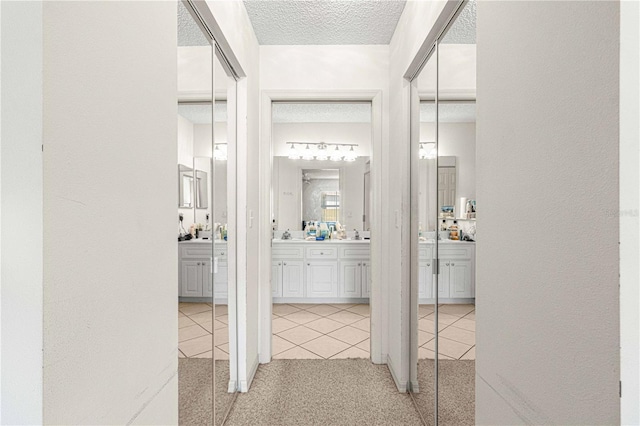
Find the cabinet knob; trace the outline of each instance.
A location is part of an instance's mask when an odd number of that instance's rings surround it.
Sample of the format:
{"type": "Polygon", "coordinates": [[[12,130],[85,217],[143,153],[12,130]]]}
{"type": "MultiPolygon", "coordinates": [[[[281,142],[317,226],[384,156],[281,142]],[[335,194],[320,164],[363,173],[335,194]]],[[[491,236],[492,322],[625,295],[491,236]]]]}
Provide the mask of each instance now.
{"type": "Polygon", "coordinates": [[[286,262],[283,263],[286,267],[287,263],[286,262]]]}
{"type": "Polygon", "coordinates": [[[320,254],[323,255],[325,253],[321,252],[320,254]]]}
{"type": "Polygon", "coordinates": [[[200,262],[197,262],[197,266],[201,265],[200,264],[200,262]]]}
{"type": "Polygon", "coordinates": [[[455,264],[453,263],[451,263],[451,266],[455,266],[455,264]]]}
{"type": "Polygon", "coordinates": [[[281,266],[282,264],[283,263],[279,263],[278,266],[281,266]]]}
{"type": "Polygon", "coordinates": [[[310,266],[310,263],[307,263],[308,266],[310,266]]]}
{"type": "Polygon", "coordinates": [[[362,266],[362,264],[360,263],[358,263],[358,266],[362,266]]]}
{"type": "Polygon", "coordinates": [[[451,264],[447,263],[446,262],[446,266],[449,266],[451,264]]]}
{"type": "Polygon", "coordinates": [[[426,266],[430,266],[430,263],[427,263],[426,266]]]}

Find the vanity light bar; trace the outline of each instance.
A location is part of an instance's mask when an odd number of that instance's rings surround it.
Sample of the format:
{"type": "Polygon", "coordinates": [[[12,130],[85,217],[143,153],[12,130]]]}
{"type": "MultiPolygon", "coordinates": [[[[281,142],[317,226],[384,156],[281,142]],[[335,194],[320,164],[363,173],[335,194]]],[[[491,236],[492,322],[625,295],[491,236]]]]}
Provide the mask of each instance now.
{"type": "Polygon", "coordinates": [[[343,160],[349,162],[355,161],[358,158],[353,148],[358,146],[358,144],[338,143],[329,143],[321,142],[317,143],[301,142],[285,142],[291,145],[288,156],[289,159],[295,159],[314,160],[324,161],[328,159],[332,161],[339,161],[343,160]],[[340,150],[340,147],[350,147],[350,150],[340,150]],[[330,151],[329,147],[336,147],[330,151]],[[301,148],[303,145],[305,148],[301,148]]]}

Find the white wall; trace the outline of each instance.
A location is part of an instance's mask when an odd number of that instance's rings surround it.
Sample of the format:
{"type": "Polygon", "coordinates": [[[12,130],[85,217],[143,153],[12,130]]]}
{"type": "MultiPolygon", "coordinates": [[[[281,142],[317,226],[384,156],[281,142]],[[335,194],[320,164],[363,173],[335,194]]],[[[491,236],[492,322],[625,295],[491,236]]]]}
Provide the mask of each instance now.
{"type": "Polygon", "coordinates": [[[0,224],[1,281],[0,296],[0,424],[39,424],[43,423],[42,410],[42,365],[43,250],[42,233],[43,210],[42,197],[42,42],[42,2],[0,2],[1,54],[1,98],[0,195],[1,199],[0,224]]]}
{"type": "Polygon", "coordinates": [[[44,422],[50,424],[99,424],[174,423],[178,422],[177,343],[177,304],[176,177],[177,151],[176,112],[176,8],[173,2],[44,2],[44,272],[44,422]]]}
{"type": "Polygon", "coordinates": [[[619,4],[615,2],[531,2],[479,2],[477,25],[478,56],[477,119],[477,196],[478,202],[477,287],[476,424],[619,424],[619,256],[618,130],[619,4]],[[521,240],[511,232],[495,232],[506,225],[527,237],[521,240]]]}
{"type": "Polygon", "coordinates": [[[387,265],[384,270],[383,280],[389,282],[388,296],[389,310],[388,320],[389,324],[389,364],[400,388],[405,388],[409,380],[410,371],[409,358],[410,349],[411,297],[410,269],[411,265],[410,173],[409,155],[410,103],[410,84],[403,77],[409,66],[445,4],[444,1],[425,2],[409,1],[405,6],[390,44],[389,73],[390,82],[389,93],[389,125],[390,143],[382,154],[387,160],[388,170],[384,178],[387,183],[387,214],[385,222],[391,225],[390,231],[385,239],[385,251],[384,258],[387,265]]]}
{"type": "Polygon", "coordinates": [[[620,298],[621,338],[621,424],[629,425],[640,424],[640,368],[639,364],[640,342],[640,317],[638,307],[640,303],[640,292],[638,286],[640,279],[640,269],[638,263],[640,256],[639,244],[640,238],[639,216],[640,206],[640,144],[640,124],[637,119],[640,114],[640,88],[637,77],[640,73],[640,3],[624,1],[619,4],[621,8],[620,73],[620,298]]]}
{"type": "Polygon", "coordinates": [[[273,156],[288,156],[290,147],[286,142],[293,142],[297,141],[315,143],[323,142],[330,143],[340,143],[357,144],[358,146],[354,148],[354,152],[359,156],[371,156],[371,147],[372,129],[370,123],[273,123],[273,156]]]}

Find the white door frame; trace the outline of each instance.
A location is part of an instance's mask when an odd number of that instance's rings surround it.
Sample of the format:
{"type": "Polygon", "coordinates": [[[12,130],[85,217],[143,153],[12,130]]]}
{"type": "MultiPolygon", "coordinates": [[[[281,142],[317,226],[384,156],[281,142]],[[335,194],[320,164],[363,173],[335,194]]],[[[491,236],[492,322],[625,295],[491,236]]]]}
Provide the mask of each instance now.
{"type": "Polygon", "coordinates": [[[387,356],[383,350],[387,332],[387,324],[382,313],[389,311],[383,304],[387,302],[383,292],[387,284],[382,281],[382,242],[381,238],[382,196],[382,128],[383,122],[382,99],[382,90],[348,91],[263,91],[261,96],[260,159],[260,196],[259,281],[259,363],[270,363],[272,353],[271,349],[272,331],[271,327],[272,311],[271,277],[272,203],[271,185],[272,179],[272,102],[277,101],[333,101],[337,102],[356,101],[372,102],[372,140],[371,185],[372,190],[371,233],[371,267],[372,285],[370,298],[371,312],[371,344],[370,351],[372,363],[385,364],[387,356]]]}

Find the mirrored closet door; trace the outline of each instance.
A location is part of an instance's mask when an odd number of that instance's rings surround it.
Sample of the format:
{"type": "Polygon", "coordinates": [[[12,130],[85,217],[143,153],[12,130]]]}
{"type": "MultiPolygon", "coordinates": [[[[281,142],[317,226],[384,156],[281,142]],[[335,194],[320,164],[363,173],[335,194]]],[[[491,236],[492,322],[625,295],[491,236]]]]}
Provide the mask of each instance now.
{"type": "Polygon", "coordinates": [[[417,241],[413,244],[415,279],[414,284],[417,288],[417,331],[414,343],[416,374],[419,390],[417,397],[422,414],[429,423],[447,425],[474,425],[475,383],[475,271],[476,267],[475,244],[476,239],[475,138],[475,92],[476,82],[475,15],[476,5],[474,1],[462,2],[432,48],[421,70],[412,83],[412,181],[413,216],[418,228],[413,232],[417,241]]]}
{"type": "Polygon", "coordinates": [[[190,424],[223,424],[233,401],[237,386],[236,263],[235,215],[236,111],[236,81],[234,74],[207,31],[201,29],[207,26],[199,20],[196,6],[188,2],[178,2],[178,209],[180,219],[178,260],[179,264],[179,337],[179,394],[181,407],[210,407],[209,410],[181,409],[181,423],[190,424]]]}

